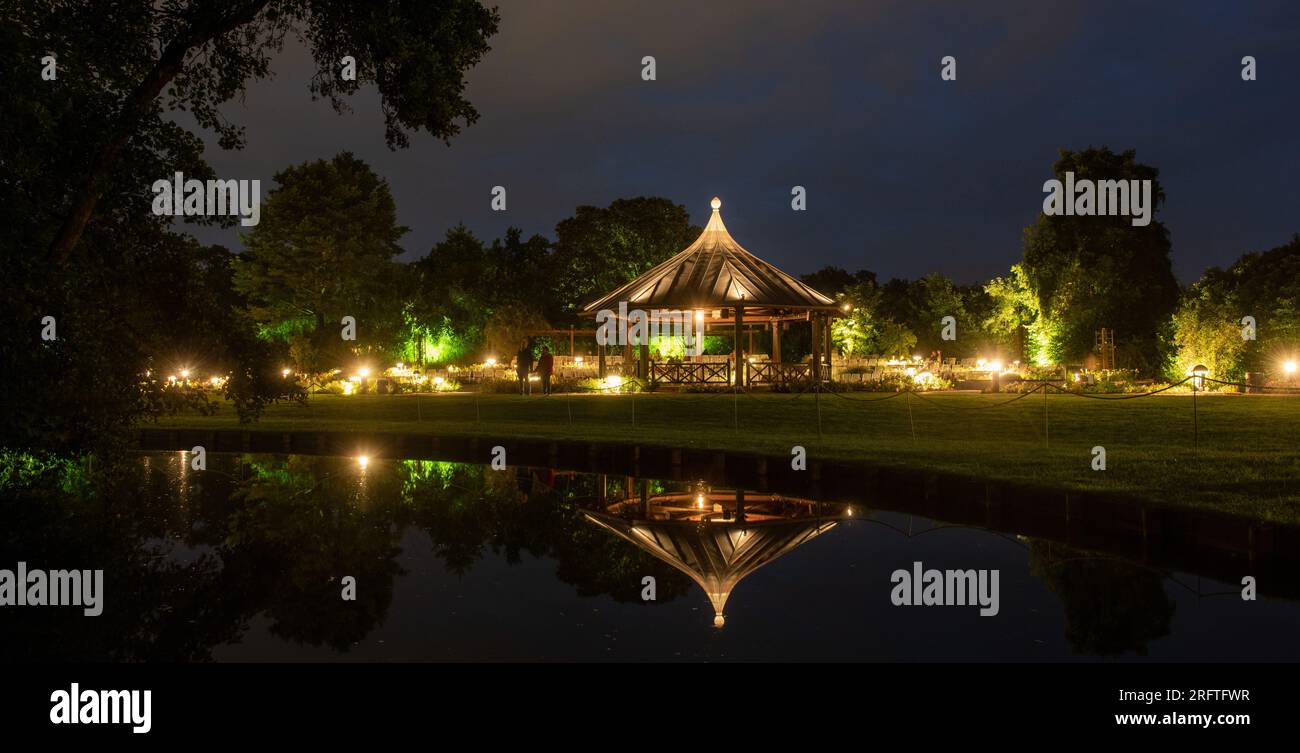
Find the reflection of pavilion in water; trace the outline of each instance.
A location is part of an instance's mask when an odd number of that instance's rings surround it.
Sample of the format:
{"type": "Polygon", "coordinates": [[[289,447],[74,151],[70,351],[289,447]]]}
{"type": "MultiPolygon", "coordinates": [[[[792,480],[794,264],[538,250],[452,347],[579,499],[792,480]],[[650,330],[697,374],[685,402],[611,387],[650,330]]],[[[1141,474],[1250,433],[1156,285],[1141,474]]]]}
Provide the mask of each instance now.
{"type": "Polygon", "coordinates": [[[631,498],[603,505],[604,512],[586,513],[587,518],[687,575],[705,591],[715,610],[714,626],[721,627],[725,624],[724,608],[731,593],[743,578],[834,527],[841,520],[854,514],[850,506],[741,490],[711,489],[699,482],[689,490],[648,495],[646,482],[642,480],[640,500],[631,498]]]}

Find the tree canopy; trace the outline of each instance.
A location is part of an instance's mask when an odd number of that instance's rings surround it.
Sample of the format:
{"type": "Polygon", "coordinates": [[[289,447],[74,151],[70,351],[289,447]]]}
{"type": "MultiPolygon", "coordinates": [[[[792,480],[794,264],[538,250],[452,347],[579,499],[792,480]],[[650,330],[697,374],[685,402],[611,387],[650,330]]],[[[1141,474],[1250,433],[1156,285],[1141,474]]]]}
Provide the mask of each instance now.
{"type": "Polygon", "coordinates": [[[402,251],[397,242],[407,229],[397,224],[396,205],[387,184],[367,164],[347,152],[328,160],[318,160],[287,168],[274,176],[278,186],[267,195],[260,222],[244,237],[246,248],[236,262],[236,288],[248,299],[250,315],[266,331],[296,345],[303,361],[296,364],[301,370],[313,370],[335,362],[348,350],[339,329],[342,316],[352,316],[357,322],[357,344],[378,351],[391,343],[400,325],[400,309],[390,303],[405,297],[400,287],[404,279],[393,259],[402,251]]]}
{"type": "Polygon", "coordinates": [[[1116,342],[1129,365],[1152,372],[1163,362],[1162,331],[1178,302],[1179,288],[1171,267],[1169,230],[1153,216],[1166,199],[1155,168],[1139,163],[1133,150],[1117,153],[1103,147],[1076,151],[1062,150],[1053,172],[1062,181],[1069,171],[1079,180],[1151,180],[1152,221],[1144,226],[1134,226],[1128,216],[1041,215],[1024,233],[1023,281],[1034,298],[1034,324],[1044,339],[1040,360],[1055,363],[1078,360],[1093,349],[1097,330],[1104,327],[1117,331],[1116,342]]]}

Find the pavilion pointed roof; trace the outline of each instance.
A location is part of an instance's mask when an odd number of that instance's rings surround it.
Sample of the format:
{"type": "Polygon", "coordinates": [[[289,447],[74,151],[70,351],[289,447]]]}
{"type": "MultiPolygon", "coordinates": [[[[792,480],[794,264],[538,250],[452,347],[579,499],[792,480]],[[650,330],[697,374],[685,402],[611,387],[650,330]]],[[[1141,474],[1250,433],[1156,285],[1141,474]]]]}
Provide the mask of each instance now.
{"type": "Polygon", "coordinates": [[[583,513],[588,519],[640,548],[685,574],[704,590],[715,610],[714,626],[721,627],[725,624],[724,607],[731,593],[743,578],[835,526],[839,521],[834,518],[809,518],[741,523],[700,522],[681,520],[631,521],[605,514],[583,513]]]}
{"type": "Polygon", "coordinates": [[[584,307],[584,312],[590,314],[603,310],[616,310],[620,302],[626,302],[629,308],[650,309],[710,309],[741,304],[747,309],[768,310],[796,309],[837,310],[835,301],[746,250],[728,232],[720,216],[721,199],[715,197],[711,202],[712,216],[698,239],[684,250],[608,294],[584,307]]]}

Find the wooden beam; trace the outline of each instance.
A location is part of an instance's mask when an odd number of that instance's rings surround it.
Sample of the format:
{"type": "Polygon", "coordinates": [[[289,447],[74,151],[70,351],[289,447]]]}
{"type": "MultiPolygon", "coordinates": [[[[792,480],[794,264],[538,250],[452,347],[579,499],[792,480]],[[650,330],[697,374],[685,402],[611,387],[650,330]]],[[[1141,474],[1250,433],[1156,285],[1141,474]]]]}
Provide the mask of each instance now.
{"type": "Polygon", "coordinates": [[[734,310],[734,346],[733,350],[735,362],[735,385],[742,388],[745,384],[744,377],[745,365],[742,341],[743,333],[743,306],[737,305],[734,310]]]}
{"type": "Polygon", "coordinates": [[[810,358],[812,379],[815,385],[820,383],[820,361],[819,318],[814,316],[810,316],[811,340],[811,351],[810,358]]]}
{"type": "Polygon", "coordinates": [[[829,382],[832,378],[832,373],[831,366],[832,362],[833,340],[831,334],[831,327],[832,317],[828,312],[824,318],[825,338],[825,380],[829,382]]]}

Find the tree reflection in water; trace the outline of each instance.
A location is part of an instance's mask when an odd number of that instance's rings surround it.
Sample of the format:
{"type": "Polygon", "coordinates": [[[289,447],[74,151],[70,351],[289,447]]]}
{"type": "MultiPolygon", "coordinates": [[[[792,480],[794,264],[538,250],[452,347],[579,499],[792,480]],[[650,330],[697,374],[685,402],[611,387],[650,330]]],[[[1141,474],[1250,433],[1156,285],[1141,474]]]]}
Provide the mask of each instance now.
{"type": "Polygon", "coordinates": [[[450,573],[465,574],[489,552],[517,564],[523,552],[557,561],[556,576],[583,596],[607,595],[619,601],[640,603],[640,577],[649,574],[659,579],[659,604],[688,592],[689,580],[643,551],[582,524],[582,505],[600,497],[600,478],[526,469],[497,472],[483,466],[417,460],[359,463],[356,459],[258,455],[208,456],[208,471],[191,471],[189,453],[156,453],[137,455],[121,465],[97,468],[93,477],[47,474],[36,480],[10,481],[0,502],[1,540],[10,559],[47,567],[105,569],[105,611],[99,618],[83,619],[79,610],[39,608],[7,611],[0,661],[208,661],[215,646],[239,641],[255,616],[268,620],[271,633],[290,642],[346,651],[384,621],[392,601],[402,532],[412,526],[427,532],[434,552],[450,573]],[[342,601],[340,579],[347,574],[357,579],[356,601],[342,601]]]}
{"type": "MultiPolygon", "coordinates": [[[[522,468],[496,472],[485,466],[423,460],[357,462],[356,458],[255,455],[209,455],[207,471],[192,471],[189,453],[146,453],[88,472],[70,464],[0,456],[0,567],[104,569],[104,615],[86,619],[74,608],[12,608],[1,613],[0,661],[212,661],[215,647],[241,642],[255,620],[283,641],[346,653],[390,618],[403,548],[422,536],[447,573],[464,578],[488,558],[516,565],[528,557],[554,563],[556,578],[582,597],[602,597],[651,609],[703,588],[721,625],[723,607],[739,581],[852,515],[847,506],[689,484],[522,468]],[[657,580],[657,601],[642,602],[642,579],[649,574],[657,580]],[[341,600],[343,575],[357,578],[356,601],[341,600]]],[[[1074,652],[1091,655],[1145,654],[1149,643],[1169,634],[1175,610],[1160,573],[1129,562],[1022,537],[1028,544],[1030,569],[1064,605],[1066,639],[1074,652]]]]}

